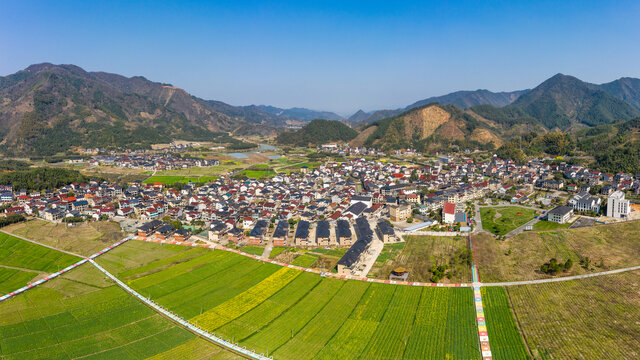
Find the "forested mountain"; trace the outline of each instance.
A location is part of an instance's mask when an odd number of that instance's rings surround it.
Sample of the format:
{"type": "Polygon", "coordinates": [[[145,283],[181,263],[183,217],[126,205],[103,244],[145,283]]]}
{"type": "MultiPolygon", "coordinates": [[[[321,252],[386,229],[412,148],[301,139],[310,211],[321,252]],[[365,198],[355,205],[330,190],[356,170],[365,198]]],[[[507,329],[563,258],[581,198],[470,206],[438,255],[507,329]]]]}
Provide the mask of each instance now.
{"type": "Polygon", "coordinates": [[[510,105],[501,108],[497,108],[489,105],[472,106],[471,110],[485,118],[503,124],[514,124],[530,122],[538,122],[549,129],[559,129],[566,130],[575,129],[585,126],[595,126],[610,123],[621,120],[627,120],[636,116],[640,115],[640,111],[625,102],[602,90],[596,85],[584,82],[574,77],[561,74],[557,74],[530,91],[523,94],[510,105]]]}
{"type": "Polygon", "coordinates": [[[597,86],[601,89],[617,98],[626,102],[640,110],[640,79],[634,78],[624,77],[617,80],[597,86]]]}
{"type": "Polygon", "coordinates": [[[206,141],[233,130],[243,134],[272,134],[277,131],[272,126],[303,125],[312,114],[338,116],[332,113],[320,113],[298,108],[285,110],[262,106],[250,106],[236,107],[217,101],[208,101],[192,96],[185,91],[169,84],[153,82],[139,76],[128,78],[120,75],[101,72],[88,72],[74,65],[56,65],[45,63],[30,66],[26,69],[5,77],[0,77],[0,152],[7,154],[48,155],[66,151],[71,147],[144,146],[154,143],[170,142],[175,139],[206,141]],[[246,124],[260,124],[260,126],[246,126],[246,124]]]}
{"type": "Polygon", "coordinates": [[[279,144],[301,146],[314,145],[318,145],[330,142],[348,142],[357,136],[358,132],[354,130],[340,121],[316,119],[312,121],[297,131],[280,133],[276,139],[279,144]]]}
{"type": "Polygon", "coordinates": [[[432,97],[418,101],[404,108],[407,110],[425,105],[431,103],[438,103],[444,105],[453,105],[462,109],[467,109],[467,108],[479,105],[491,105],[496,107],[500,107],[508,105],[514,102],[521,95],[527,92],[529,90],[523,90],[508,92],[492,92],[488,90],[481,89],[473,91],[458,91],[442,96],[432,97]]]}
{"type": "Polygon", "coordinates": [[[172,139],[205,140],[213,136],[216,131],[227,130],[237,126],[238,120],[208,108],[183,90],[170,85],[152,82],[140,77],[128,78],[113,74],[87,72],[77,66],[65,65],[38,64],[10,76],[0,78],[0,151],[6,153],[48,155],[63,151],[75,146],[102,147],[113,145],[132,146],[172,141],[172,139]]]}
{"type": "Polygon", "coordinates": [[[551,132],[541,135],[536,132],[532,132],[506,143],[497,150],[497,155],[504,159],[509,159],[521,162],[525,160],[527,156],[541,156],[546,154],[554,156],[579,155],[591,155],[595,160],[593,167],[609,173],[624,172],[634,174],[640,173],[640,118],[634,118],[627,121],[581,129],[572,133],[551,132]]]}

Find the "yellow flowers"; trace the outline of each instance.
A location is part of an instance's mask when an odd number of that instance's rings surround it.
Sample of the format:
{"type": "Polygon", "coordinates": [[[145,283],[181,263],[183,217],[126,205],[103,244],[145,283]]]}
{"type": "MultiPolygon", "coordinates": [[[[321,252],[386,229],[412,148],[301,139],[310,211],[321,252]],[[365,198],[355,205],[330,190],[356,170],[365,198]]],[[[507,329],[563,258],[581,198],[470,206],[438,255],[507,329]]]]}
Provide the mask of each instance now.
{"type": "Polygon", "coordinates": [[[283,267],[256,285],[231,299],[191,319],[192,324],[197,321],[199,327],[208,330],[213,330],[237,318],[258,305],[274,294],[290,282],[302,272],[289,268],[283,267]]]}

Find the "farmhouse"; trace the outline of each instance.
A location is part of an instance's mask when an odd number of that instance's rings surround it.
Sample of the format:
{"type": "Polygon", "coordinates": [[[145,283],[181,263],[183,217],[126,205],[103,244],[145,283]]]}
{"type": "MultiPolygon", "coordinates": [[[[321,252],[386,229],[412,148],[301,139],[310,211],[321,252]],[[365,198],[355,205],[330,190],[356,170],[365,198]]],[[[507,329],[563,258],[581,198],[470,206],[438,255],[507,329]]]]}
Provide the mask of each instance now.
{"type": "Polygon", "coordinates": [[[338,220],[336,230],[336,237],[337,241],[340,246],[351,246],[353,243],[353,238],[352,234],[351,227],[348,221],[344,220],[338,220]]]}
{"type": "Polygon", "coordinates": [[[309,236],[310,222],[303,220],[298,222],[295,234],[294,241],[294,246],[313,246],[313,240],[311,240],[309,236]]]}
{"type": "Polygon", "coordinates": [[[319,246],[329,246],[330,242],[330,225],[328,221],[324,220],[323,221],[319,221],[317,224],[316,231],[316,244],[319,246]]]}
{"type": "Polygon", "coordinates": [[[191,237],[191,232],[188,230],[183,228],[176,230],[176,231],[174,235],[174,240],[176,241],[183,242],[187,240],[191,237]]]}
{"type": "Polygon", "coordinates": [[[162,221],[158,220],[154,220],[141,225],[138,229],[138,236],[145,238],[149,236],[154,233],[155,230],[162,225],[162,221]]]}
{"type": "Polygon", "coordinates": [[[354,267],[357,263],[360,256],[364,253],[371,243],[373,239],[373,233],[370,228],[368,221],[362,218],[358,218],[356,221],[356,229],[358,239],[347,251],[337,263],[337,272],[341,275],[347,275],[354,270],[354,267]]]}
{"type": "Polygon", "coordinates": [[[265,237],[268,224],[267,220],[258,220],[248,236],[248,243],[251,245],[262,245],[264,237],[265,237]]]}
{"type": "Polygon", "coordinates": [[[289,231],[289,223],[285,220],[280,220],[277,225],[275,230],[272,236],[273,246],[287,246],[287,243],[289,231]]]}
{"type": "Polygon", "coordinates": [[[399,239],[395,236],[395,232],[392,226],[390,225],[385,221],[379,221],[377,224],[376,231],[377,229],[378,236],[385,244],[388,243],[393,243],[399,241],[399,239]]]}
{"type": "Polygon", "coordinates": [[[176,230],[174,226],[167,224],[165,224],[156,229],[155,234],[155,238],[158,240],[167,240],[169,236],[171,236],[175,231],[176,230]]]}

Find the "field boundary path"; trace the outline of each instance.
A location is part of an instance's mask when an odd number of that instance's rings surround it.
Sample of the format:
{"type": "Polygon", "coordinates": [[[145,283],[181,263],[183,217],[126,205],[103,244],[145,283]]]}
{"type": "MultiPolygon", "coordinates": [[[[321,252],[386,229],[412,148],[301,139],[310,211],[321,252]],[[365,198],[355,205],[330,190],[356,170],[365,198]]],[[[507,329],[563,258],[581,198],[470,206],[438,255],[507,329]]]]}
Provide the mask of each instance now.
{"type": "Polygon", "coordinates": [[[84,260],[88,261],[116,283],[120,287],[156,311],[193,332],[223,347],[253,359],[268,360],[273,360],[273,358],[259,354],[238,345],[219,338],[212,334],[194,325],[159,305],[150,299],[144,297],[121,281],[116,277],[98,264],[92,259],[84,260]]]}
{"type": "MultiPolygon", "coordinates": [[[[22,293],[35,287],[51,280],[89,261],[90,261],[120,245],[132,239],[132,235],[127,237],[88,257],[83,257],[48,246],[43,245],[33,241],[19,237],[20,239],[58,251],[83,258],[81,260],[42,279],[38,280],[23,287],[0,297],[0,303],[1,303],[22,293]]],[[[14,235],[7,233],[12,236],[14,235]]]]}
{"type": "Polygon", "coordinates": [[[585,274],[545,279],[532,280],[518,281],[508,282],[486,283],[482,283],[482,286],[507,286],[530,285],[557,282],[576,280],[581,279],[594,277],[603,276],[625,272],[640,270],[640,266],[631,267],[618,269],[594,273],[585,274]]]}
{"type": "Polygon", "coordinates": [[[4,233],[6,234],[17,238],[31,243],[45,247],[53,250],[71,255],[82,258],[84,258],[84,256],[71,252],[56,248],[52,246],[47,245],[18,235],[4,231],[5,230],[0,230],[0,232],[4,233]]]}

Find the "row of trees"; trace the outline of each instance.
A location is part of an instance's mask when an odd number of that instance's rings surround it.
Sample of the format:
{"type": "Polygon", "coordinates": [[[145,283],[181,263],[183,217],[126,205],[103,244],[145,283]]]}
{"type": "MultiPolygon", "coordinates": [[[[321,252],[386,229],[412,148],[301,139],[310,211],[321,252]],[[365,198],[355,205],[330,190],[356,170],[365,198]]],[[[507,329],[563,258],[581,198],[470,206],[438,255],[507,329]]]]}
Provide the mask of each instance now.
{"type": "Polygon", "coordinates": [[[90,179],[75,170],[62,169],[58,168],[41,167],[26,170],[22,170],[6,173],[0,175],[0,184],[6,185],[8,184],[12,185],[14,189],[23,189],[41,191],[39,190],[58,188],[76,182],[86,182],[90,179]]]}

